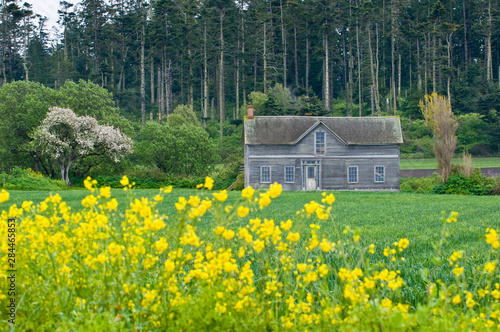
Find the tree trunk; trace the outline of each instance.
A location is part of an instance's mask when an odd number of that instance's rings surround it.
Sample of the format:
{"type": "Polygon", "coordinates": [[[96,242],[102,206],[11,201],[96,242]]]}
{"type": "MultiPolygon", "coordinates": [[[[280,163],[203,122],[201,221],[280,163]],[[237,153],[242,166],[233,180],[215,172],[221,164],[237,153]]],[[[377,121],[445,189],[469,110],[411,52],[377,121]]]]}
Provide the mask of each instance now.
{"type": "Polygon", "coordinates": [[[358,66],[358,97],[359,117],[362,117],[363,103],[362,82],[361,75],[362,62],[360,49],[359,40],[359,28],[357,24],[356,29],[356,43],[357,51],[356,49],[357,54],[358,66]]]}
{"type": "Polygon", "coordinates": [[[263,31],[263,90],[266,95],[267,91],[267,56],[266,39],[267,41],[266,32],[266,22],[264,22],[263,31]]]}
{"type": "Polygon", "coordinates": [[[286,87],[287,85],[287,49],[286,38],[284,22],[283,17],[283,9],[282,0],[280,0],[280,6],[281,26],[282,43],[283,51],[283,86],[286,87]]]}
{"type": "Polygon", "coordinates": [[[392,96],[393,100],[394,114],[396,114],[397,107],[396,92],[395,68],[395,42],[396,32],[395,15],[394,10],[395,12],[393,0],[391,0],[391,70],[391,88],[392,96]]]}
{"type": "Polygon", "coordinates": [[[69,170],[72,163],[74,159],[70,157],[67,162],[65,169],[65,180],[68,186],[72,186],[72,185],[69,179],[69,170]]]}
{"type": "Polygon", "coordinates": [[[488,24],[486,42],[486,55],[487,77],[487,81],[490,82],[493,80],[493,76],[492,55],[492,21],[491,4],[491,0],[489,0],[488,3],[488,24]]]}
{"type": "Polygon", "coordinates": [[[295,78],[295,86],[297,87],[299,86],[298,73],[298,58],[297,35],[296,26],[294,23],[294,60],[295,78]]]}
{"type": "Polygon", "coordinates": [[[245,36],[244,31],[245,33],[244,26],[244,22],[243,15],[241,21],[242,41],[242,47],[241,51],[242,65],[241,63],[242,71],[242,88],[243,100],[243,104],[247,104],[246,97],[245,76],[245,36]]]}
{"type": "Polygon", "coordinates": [[[324,75],[323,79],[324,93],[324,97],[323,106],[326,110],[330,111],[330,89],[329,82],[330,84],[329,71],[329,52],[328,35],[325,29],[323,32],[323,36],[324,58],[324,75]]]}
{"type": "Polygon", "coordinates": [[[381,111],[379,98],[378,93],[378,80],[376,70],[376,66],[375,61],[373,56],[373,52],[371,40],[371,28],[368,24],[367,31],[368,29],[368,48],[370,59],[370,67],[372,82],[372,100],[373,98],[372,105],[374,102],[378,116],[381,116],[381,111]]]}
{"type": "MultiPolygon", "coordinates": [[[[162,78],[162,73],[161,69],[162,65],[161,64],[159,69],[158,67],[157,80],[157,93],[158,103],[157,101],[158,107],[158,116],[159,122],[161,125],[162,120],[163,108],[163,92],[162,85],[163,87],[162,78]]],[[[163,60],[162,58],[162,62],[163,64],[163,60]]]]}
{"type": "Polygon", "coordinates": [[[452,38],[453,32],[450,32],[447,36],[448,65],[448,70],[447,85],[447,89],[448,103],[452,104],[451,103],[451,77],[452,57],[452,38]]]}
{"type": "MultiPolygon", "coordinates": [[[[306,69],[305,67],[306,72],[305,83],[306,91],[310,90],[309,89],[309,77],[310,61],[309,50],[310,46],[309,33],[308,26],[308,22],[306,22],[306,69]]],[[[307,94],[309,94],[308,91],[307,94]]]]}
{"type": "Polygon", "coordinates": [[[193,65],[191,48],[188,49],[189,67],[189,74],[188,93],[188,106],[192,109],[193,109],[194,99],[194,86],[193,82],[194,80],[193,69],[193,65]]]}
{"type": "Polygon", "coordinates": [[[422,78],[421,74],[420,57],[420,51],[419,40],[418,36],[416,41],[417,53],[417,86],[418,90],[421,90],[422,88],[422,78]]]}
{"type": "Polygon", "coordinates": [[[400,97],[401,93],[401,53],[397,52],[399,53],[398,56],[398,97],[400,97]]]}
{"type": "Polygon", "coordinates": [[[150,108],[150,122],[154,121],[153,120],[153,109],[152,105],[153,105],[155,100],[154,91],[155,88],[154,83],[154,61],[153,56],[151,56],[150,69],[150,87],[151,91],[150,108]]]}
{"type": "Polygon", "coordinates": [[[223,93],[224,85],[224,73],[223,69],[224,65],[224,49],[223,26],[223,21],[224,13],[222,10],[220,13],[220,47],[219,70],[219,87],[218,91],[219,113],[219,118],[220,140],[220,146],[222,146],[223,134],[223,122],[225,118],[224,102],[223,97],[224,99],[224,91],[223,93]]]}
{"type": "Polygon", "coordinates": [[[208,75],[207,54],[207,31],[206,24],[205,22],[204,31],[204,58],[203,69],[204,73],[203,76],[203,111],[202,120],[204,124],[205,128],[208,116],[208,104],[209,100],[208,81],[208,75]]]}
{"type": "Polygon", "coordinates": [[[347,55],[346,44],[346,37],[347,29],[344,28],[342,32],[343,51],[344,69],[344,74],[345,96],[345,106],[346,116],[352,116],[352,111],[350,110],[349,103],[349,96],[350,90],[348,72],[348,67],[349,67],[347,55]]]}
{"type": "Polygon", "coordinates": [[[469,60],[468,52],[468,48],[467,29],[466,10],[466,0],[463,0],[463,12],[464,40],[464,58],[466,71],[468,66],[468,58],[469,60]]]}
{"type": "Polygon", "coordinates": [[[236,114],[232,117],[239,119],[239,113],[240,101],[239,97],[240,83],[240,62],[239,57],[240,41],[238,37],[237,54],[238,54],[235,58],[236,65],[235,78],[235,85],[236,109],[236,114]]]}
{"type": "Polygon", "coordinates": [[[145,48],[145,28],[143,25],[142,29],[141,48],[140,63],[141,81],[140,85],[141,97],[141,112],[142,128],[144,128],[146,120],[145,98],[145,54],[144,56],[145,48]]]}
{"type": "Polygon", "coordinates": [[[433,38],[432,59],[432,77],[433,89],[433,93],[435,93],[437,92],[436,85],[436,51],[437,47],[436,42],[436,37],[433,33],[433,38]]]}

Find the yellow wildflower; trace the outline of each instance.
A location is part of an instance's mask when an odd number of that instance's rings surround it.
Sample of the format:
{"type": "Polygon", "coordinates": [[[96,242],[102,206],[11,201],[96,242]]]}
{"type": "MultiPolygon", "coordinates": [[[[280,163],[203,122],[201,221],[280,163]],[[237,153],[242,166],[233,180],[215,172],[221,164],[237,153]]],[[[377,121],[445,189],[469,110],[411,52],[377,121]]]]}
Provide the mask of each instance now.
{"type": "Polygon", "coordinates": [[[164,267],[165,265],[165,270],[168,272],[172,272],[175,268],[175,262],[171,260],[167,260],[166,262],[165,260],[164,267]]]}
{"type": "Polygon", "coordinates": [[[452,301],[454,304],[458,304],[461,303],[461,299],[460,295],[455,295],[457,296],[453,297],[452,301]]]}
{"type": "Polygon", "coordinates": [[[304,273],[305,272],[307,268],[307,264],[299,263],[301,264],[297,264],[297,269],[302,273],[304,273]]]}
{"type": "Polygon", "coordinates": [[[381,303],[381,306],[386,309],[391,309],[392,307],[392,301],[389,299],[383,299],[381,303]]]}
{"type": "Polygon", "coordinates": [[[246,198],[250,200],[252,199],[253,195],[255,190],[250,186],[248,186],[248,187],[242,190],[242,197],[246,198]]]}
{"type": "Polygon", "coordinates": [[[490,274],[494,271],[496,266],[496,262],[494,261],[486,263],[484,267],[484,271],[490,273],[490,274]]]}
{"type": "Polygon", "coordinates": [[[496,231],[493,229],[488,229],[489,233],[485,235],[486,239],[486,241],[489,245],[490,243],[494,249],[498,249],[500,247],[500,243],[498,239],[498,235],[496,231]]]}
{"type": "Polygon", "coordinates": [[[266,193],[262,194],[260,194],[261,197],[259,201],[260,209],[267,206],[271,203],[271,200],[268,194],[266,193]]]}
{"type": "Polygon", "coordinates": [[[61,270],[62,273],[65,274],[69,274],[70,270],[71,272],[71,268],[70,268],[66,265],[64,265],[61,270]]]}
{"type": "Polygon", "coordinates": [[[188,201],[187,202],[190,206],[194,207],[198,207],[200,203],[201,200],[200,199],[198,196],[190,196],[188,201]]]}
{"type": "Polygon", "coordinates": [[[329,195],[324,198],[325,202],[329,205],[332,205],[335,200],[335,198],[333,194],[331,194],[329,195]]]}
{"type": "Polygon", "coordinates": [[[326,264],[322,264],[318,269],[318,271],[320,275],[320,277],[323,277],[327,275],[329,271],[329,270],[326,264]]]}
{"type": "Polygon", "coordinates": [[[374,244],[370,244],[368,252],[372,254],[375,254],[375,246],[374,244]]]}
{"type": "Polygon", "coordinates": [[[235,234],[234,231],[230,230],[225,230],[222,235],[225,239],[229,240],[233,238],[235,234]]]}
{"type": "Polygon", "coordinates": [[[227,190],[223,190],[218,193],[214,193],[212,194],[218,201],[223,202],[227,199],[228,195],[227,194],[227,190]]]}
{"type": "Polygon", "coordinates": [[[407,248],[409,244],[409,240],[406,238],[402,238],[404,239],[400,239],[397,245],[402,249],[406,249],[407,248]]]}
{"type": "Polygon", "coordinates": [[[116,199],[117,198],[114,198],[112,199],[106,203],[105,208],[109,210],[113,210],[117,208],[118,207],[118,203],[116,199]]]}
{"type": "Polygon", "coordinates": [[[100,188],[100,195],[106,198],[110,198],[111,196],[111,192],[110,194],[111,189],[108,185],[107,187],[104,187],[100,188]]]}
{"type": "Polygon", "coordinates": [[[158,254],[160,254],[164,252],[168,247],[168,244],[165,238],[161,237],[160,240],[156,241],[155,244],[155,248],[158,254]]]}
{"type": "Polygon", "coordinates": [[[21,206],[25,211],[29,212],[32,206],[33,202],[31,201],[24,201],[21,206]]]}
{"type": "Polygon", "coordinates": [[[318,218],[318,219],[323,220],[327,220],[329,216],[328,211],[325,214],[325,210],[321,207],[318,207],[315,212],[318,218]]]}
{"type": "Polygon", "coordinates": [[[265,246],[265,245],[264,241],[260,240],[256,240],[253,245],[254,250],[257,252],[259,252],[263,250],[265,246]]]}
{"type": "Polygon", "coordinates": [[[204,187],[208,189],[209,190],[211,190],[213,188],[214,180],[210,177],[207,176],[205,179],[204,187]]]}
{"type": "Polygon", "coordinates": [[[300,237],[300,235],[297,231],[297,233],[294,233],[290,232],[287,237],[286,239],[290,242],[295,242],[299,241],[300,237]]]}
{"type": "Polygon", "coordinates": [[[98,255],[96,260],[100,263],[103,264],[106,262],[107,262],[108,258],[107,256],[101,253],[101,254],[98,255]]]}
{"type": "Polygon", "coordinates": [[[318,202],[312,201],[311,202],[304,205],[305,209],[308,214],[309,215],[313,214],[319,206],[318,202]]]}
{"type": "Polygon", "coordinates": [[[463,255],[461,251],[459,252],[454,251],[452,255],[451,255],[449,259],[451,265],[452,264],[459,259],[460,259],[464,256],[463,255]]]}
{"type": "Polygon", "coordinates": [[[237,214],[242,218],[244,218],[247,214],[248,216],[249,211],[249,208],[241,206],[240,206],[237,211],[237,214]]]}
{"type": "Polygon", "coordinates": [[[454,212],[452,211],[449,218],[446,221],[446,222],[451,223],[451,222],[455,222],[457,221],[458,213],[459,212],[454,212]]]}
{"type": "Polygon", "coordinates": [[[333,247],[332,244],[329,243],[326,238],[324,238],[321,243],[320,245],[321,249],[325,252],[327,252],[331,251],[332,247],[333,247]]]}
{"type": "Polygon", "coordinates": [[[84,181],[84,187],[92,192],[96,189],[93,189],[93,185],[92,180],[90,176],[88,176],[84,181]]]}
{"type": "Polygon", "coordinates": [[[129,180],[127,176],[125,174],[120,181],[120,184],[125,187],[129,185],[129,180]]]}
{"type": "Polygon", "coordinates": [[[114,256],[119,255],[124,248],[124,246],[118,245],[115,243],[113,242],[108,245],[108,250],[110,254],[114,256]]]}
{"type": "Polygon", "coordinates": [[[226,230],[225,229],[223,226],[218,226],[220,227],[215,228],[214,232],[218,235],[224,234],[222,233],[226,230]]]}
{"type": "Polygon", "coordinates": [[[175,205],[176,209],[180,212],[179,213],[184,209],[187,203],[187,200],[183,197],[179,197],[178,200],[177,204],[176,202],[175,205]]]}
{"type": "Polygon", "coordinates": [[[280,195],[282,191],[282,186],[276,182],[273,182],[275,183],[270,185],[269,193],[270,197],[274,199],[280,195]]]}
{"type": "Polygon", "coordinates": [[[91,207],[97,204],[97,198],[93,195],[89,195],[82,200],[82,205],[85,207],[91,207]]]}
{"type": "Polygon", "coordinates": [[[463,274],[464,268],[462,267],[458,267],[458,266],[452,270],[455,276],[459,276],[459,275],[463,274]]]}
{"type": "Polygon", "coordinates": [[[289,230],[292,226],[293,222],[289,219],[285,222],[281,222],[280,225],[281,229],[285,230],[289,230]]]}

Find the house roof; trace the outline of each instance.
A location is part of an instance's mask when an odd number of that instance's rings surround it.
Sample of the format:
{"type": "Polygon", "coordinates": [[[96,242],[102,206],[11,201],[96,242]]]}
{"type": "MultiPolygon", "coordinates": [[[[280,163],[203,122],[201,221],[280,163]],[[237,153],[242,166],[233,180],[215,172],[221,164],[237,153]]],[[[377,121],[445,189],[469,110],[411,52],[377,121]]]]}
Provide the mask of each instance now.
{"type": "Polygon", "coordinates": [[[382,117],[324,117],[302,116],[257,116],[252,119],[245,119],[244,124],[244,143],[251,145],[292,145],[297,143],[312,130],[319,125],[323,125],[335,136],[344,143],[350,145],[398,144],[403,143],[401,127],[399,117],[394,116],[382,117]]]}

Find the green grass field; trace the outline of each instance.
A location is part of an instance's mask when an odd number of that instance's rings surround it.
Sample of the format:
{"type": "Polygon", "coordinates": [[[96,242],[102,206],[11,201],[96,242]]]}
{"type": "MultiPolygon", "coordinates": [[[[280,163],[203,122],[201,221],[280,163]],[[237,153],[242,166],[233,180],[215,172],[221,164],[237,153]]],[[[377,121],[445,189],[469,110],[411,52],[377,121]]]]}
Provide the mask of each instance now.
{"type": "MultiPolygon", "coordinates": [[[[432,249],[430,244],[439,239],[441,227],[441,211],[456,211],[460,213],[459,222],[453,225],[449,244],[470,248],[483,238],[485,227],[500,227],[500,198],[495,196],[432,195],[389,192],[334,192],[336,200],[333,206],[333,222],[341,229],[348,225],[352,228],[359,227],[366,241],[374,241],[380,244],[391,243],[395,238],[408,237],[418,241],[415,245],[418,252],[425,253],[432,249]]],[[[321,201],[321,192],[284,192],[270,206],[262,211],[267,218],[272,218],[279,222],[294,218],[297,210],[301,210],[304,204],[312,200],[321,201]]],[[[176,189],[158,206],[160,213],[171,215],[177,213],[174,206],[177,197],[193,195],[210,196],[210,192],[181,189],[176,189]]],[[[37,204],[50,194],[42,191],[11,191],[9,201],[0,205],[1,210],[7,209],[10,203],[19,205],[25,200],[30,200],[37,204]]],[[[87,194],[87,190],[71,190],[58,192],[73,210],[81,208],[81,201],[87,194]]],[[[120,212],[128,206],[127,193],[116,188],[111,194],[118,199],[120,212]]],[[[159,191],[155,190],[132,190],[132,197],[153,197],[159,191]]],[[[229,192],[228,204],[236,204],[242,192],[229,192]]],[[[334,229],[326,224],[323,230],[328,233],[334,229]]],[[[242,220],[243,225],[249,218],[253,218],[251,214],[242,220]]]]}
{"type": "MultiPolygon", "coordinates": [[[[433,158],[426,158],[422,159],[400,159],[400,169],[436,169],[437,167],[436,160],[433,158]]],[[[473,158],[473,162],[475,167],[479,168],[490,167],[500,167],[500,157],[489,157],[485,158],[473,158]]],[[[457,163],[462,164],[462,158],[453,158],[453,163],[457,163]]]]}
{"type": "MultiPolygon", "coordinates": [[[[441,212],[445,211],[447,217],[451,211],[459,212],[458,223],[446,225],[450,234],[444,247],[444,251],[448,256],[455,250],[465,250],[468,262],[476,264],[486,262],[490,247],[484,241],[486,227],[500,228],[500,198],[496,197],[445,195],[432,195],[388,192],[334,192],[336,199],[332,212],[333,220],[321,223],[322,227],[319,233],[331,239],[339,239],[338,234],[347,226],[360,229],[361,245],[375,244],[377,249],[374,259],[384,261],[382,250],[387,246],[391,246],[393,242],[405,237],[410,240],[410,247],[405,253],[406,262],[401,262],[402,276],[409,285],[415,285],[407,295],[409,299],[416,300],[423,290],[419,272],[422,267],[432,268],[431,256],[435,251],[433,246],[440,241],[442,227],[441,212]]],[[[261,211],[251,213],[240,221],[242,226],[257,214],[279,222],[294,218],[297,210],[301,210],[304,204],[312,200],[321,201],[321,192],[284,192],[280,197],[276,198],[270,206],[261,211]]],[[[158,205],[159,212],[169,215],[176,215],[174,203],[179,196],[199,195],[211,197],[210,192],[177,189],[172,192],[165,200],[158,205]]],[[[9,202],[0,204],[0,209],[9,208],[7,203],[20,205],[24,200],[32,200],[35,204],[41,201],[50,193],[41,191],[33,192],[12,191],[9,202]]],[[[119,209],[122,213],[128,204],[127,193],[137,197],[154,197],[158,190],[134,190],[128,193],[121,190],[112,190],[112,194],[119,200],[119,209]]],[[[88,192],[83,190],[60,191],[62,197],[74,210],[79,208],[82,200],[88,192]]],[[[208,236],[214,227],[213,219],[207,217],[197,228],[201,236],[208,236]]],[[[230,192],[227,203],[236,205],[242,192],[230,192]]],[[[309,236],[309,225],[297,225],[302,236],[309,236]]],[[[448,275],[442,275],[442,279],[453,278],[448,275]]]]}

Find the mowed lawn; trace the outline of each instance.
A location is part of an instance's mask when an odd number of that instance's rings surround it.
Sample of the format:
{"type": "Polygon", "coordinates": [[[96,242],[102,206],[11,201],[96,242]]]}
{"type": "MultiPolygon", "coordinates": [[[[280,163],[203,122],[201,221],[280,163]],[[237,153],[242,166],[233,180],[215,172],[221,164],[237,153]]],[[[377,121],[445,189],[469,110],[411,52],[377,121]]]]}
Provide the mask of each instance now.
{"type": "MultiPolygon", "coordinates": [[[[437,169],[437,163],[435,158],[425,158],[421,159],[400,159],[400,169],[437,169]]],[[[500,157],[487,157],[483,158],[479,157],[477,158],[473,158],[474,167],[479,168],[500,167],[500,157]]],[[[452,162],[456,164],[462,164],[462,158],[453,158],[452,162]]]]}
{"type": "MultiPolygon", "coordinates": [[[[309,238],[310,234],[309,223],[318,223],[322,226],[318,233],[321,239],[323,236],[336,241],[346,236],[342,232],[347,225],[352,229],[360,228],[360,245],[367,246],[372,243],[376,245],[376,254],[370,257],[371,261],[389,262],[382,254],[383,249],[401,238],[409,238],[410,244],[403,254],[406,260],[396,262],[403,278],[409,287],[405,291],[404,297],[415,304],[425,291],[425,285],[421,276],[423,268],[431,269],[434,265],[432,258],[436,245],[441,238],[443,225],[441,212],[445,211],[446,218],[452,210],[459,212],[458,223],[447,224],[448,238],[442,249],[447,258],[454,251],[464,250],[464,265],[467,269],[490,260],[490,246],[485,241],[485,231],[487,227],[500,229],[500,198],[496,196],[483,196],[433,195],[389,192],[333,192],[336,198],[332,211],[332,219],[324,222],[314,219],[295,222],[292,231],[301,233],[301,237],[309,238]]],[[[274,219],[277,225],[282,221],[296,218],[296,211],[301,210],[304,204],[312,200],[321,201],[321,192],[284,192],[262,211],[253,212],[229,228],[237,231],[239,226],[247,225],[250,218],[262,218],[274,219]]],[[[168,214],[173,223],[177,214],[174,204],[179,196],[199,195],[203,197],[212,197],[210,192],[181,189],[174,190],[157,206],[160,213],[168,214]]],[[[37,204],[50,194],[46,192],[33,192],[11,191],[9,201],[0,205],[0,210],[6,210],[11,203],[19,205],[25,200],[30,200],[37,204]]],[[[120,213],[128,206],[128,195],[133,198],[148,197],[152,199],[159,190],[134,190],[126,192],[119,189],[112,189],[112,195],[118,199],[120,213]]],[[[74,211],[81,207],[81,201],[89,192],[85,190],[72,190],[58,192],[74,211]]],[[[208,214],[198,226],[197,232],[202,239],[210,239],[217,224],[208,214]]],[[[453,278],[447,262],[442,266],[437,267],[436,276],[445,280],[453,278]]],[[[241,191],[229,192],[229,197],[225,204],[232,205],[237,208],[241,202],[241,191]]]]}

